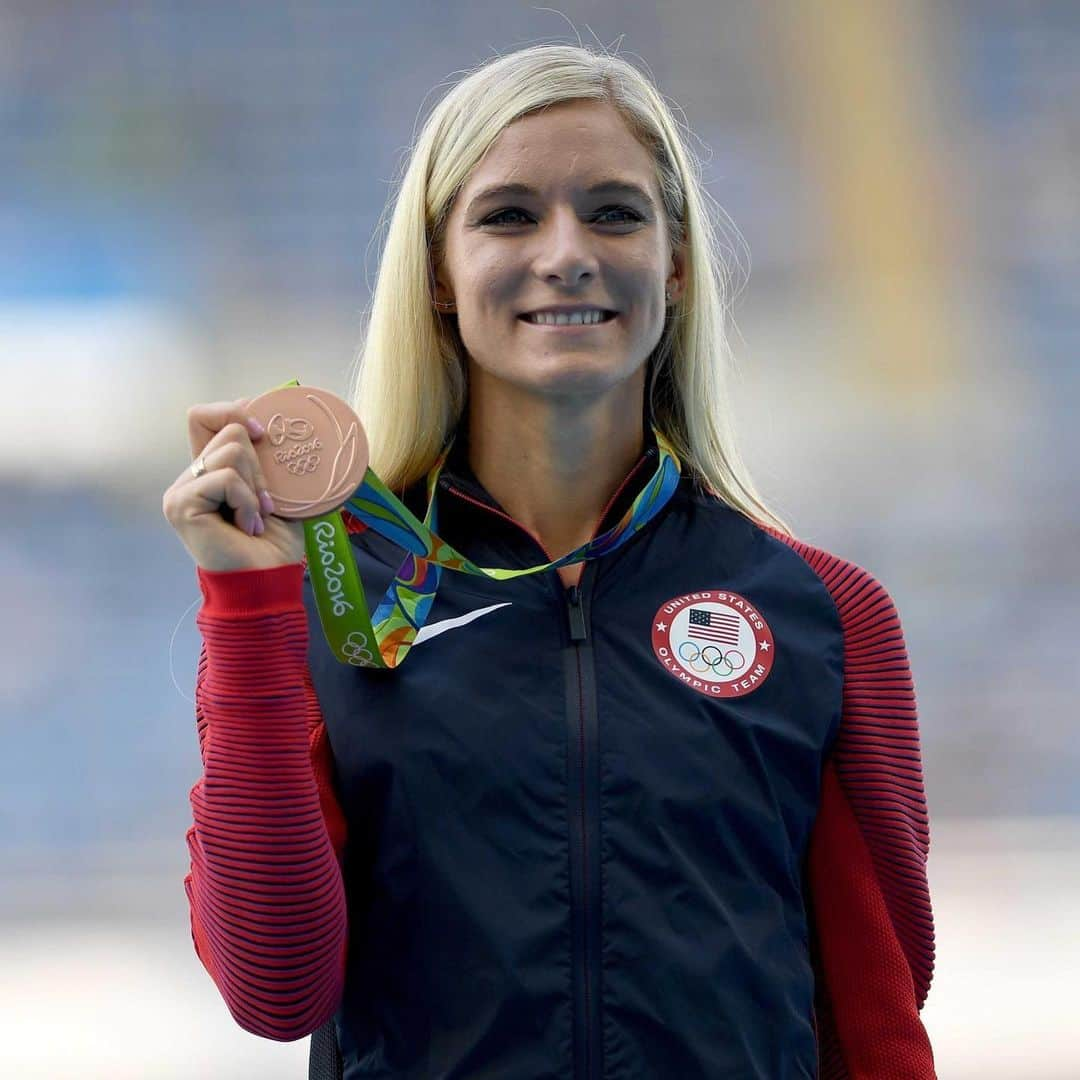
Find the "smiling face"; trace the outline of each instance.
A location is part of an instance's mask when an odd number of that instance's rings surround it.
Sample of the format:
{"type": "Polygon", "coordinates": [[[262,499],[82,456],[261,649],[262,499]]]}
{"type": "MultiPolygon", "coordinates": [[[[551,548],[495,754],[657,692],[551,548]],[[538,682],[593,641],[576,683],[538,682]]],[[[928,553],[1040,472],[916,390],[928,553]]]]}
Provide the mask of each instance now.
{"type": "Polygon", "coordinates": [[[644,363],[663,335],[666,286],[674,302],[681,288],[683,263],[680,253],[671,254],[654,163],[613,106],[605,102],[568,101],[518,119],[501,132],[459,192],[447,221],[443,263],[435,271],[437,300],[455,302],[459,332],[469,357],[470,379],[494,377],[536,394],[555,395],[600,394],[634,377],[644,386],[644,363]],[[523,313],[567,305],[615,311],[615,317],[592,326],[536,326],[522,318],[523,313]],[[521,185],[517,191],[490,192],[505,185],[521,185]]]}

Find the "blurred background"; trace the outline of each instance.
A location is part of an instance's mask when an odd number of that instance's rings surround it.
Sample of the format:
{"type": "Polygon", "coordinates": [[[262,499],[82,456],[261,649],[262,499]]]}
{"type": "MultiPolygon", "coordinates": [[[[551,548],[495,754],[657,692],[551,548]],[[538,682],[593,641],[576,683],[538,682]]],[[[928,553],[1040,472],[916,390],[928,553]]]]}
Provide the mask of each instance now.
{"type": "Polygon", "coordinates": [[[189,790],[201,774],[191,699],[199,644],[195,566],[161,513],[161,496],[188,463],[185,411],[191,403],[252,396],[294,377],[344,393],[382,247],[377,224],[416,129],[450,81],[490,56],[540,42],[597,42],[646,67],[685,117],[722,217],[736,291],[732,327],[744,452],[760,487],[802,538],[863,565],[888,587],[901,614],[915,678],[931,824],[930,882],[937,929],[937,971],[923,1015],[943,1080],[1062,1080],[1080,1075],[1080,1041],[1070,1007],[1080,965],[1080,742],[1077,737],[1080,507],[1077,496],[1080,304],[1080,4],[973,0],[570,3],[556,7],[492,0],[451,8],[425,0],[392,3],[0,1],[0,370],[9,402],[0,476],[5,647],[0,656],[0,1076],[22,1078],[306,1077],[307,1042],[273,1044],[236,1027],[192,948],[184,890],[189,790]]]}

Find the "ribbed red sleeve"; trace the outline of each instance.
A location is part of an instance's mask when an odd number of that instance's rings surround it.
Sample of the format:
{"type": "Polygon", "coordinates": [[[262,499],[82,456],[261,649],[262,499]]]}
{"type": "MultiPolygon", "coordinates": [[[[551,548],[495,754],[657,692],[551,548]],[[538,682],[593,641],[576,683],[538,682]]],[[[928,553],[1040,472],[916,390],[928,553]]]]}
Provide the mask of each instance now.
{"type": "Polygon", "coordinates": [[[255,1034],[284,1042],[308,1036],[336,1011],[343,989],[348,920],[340,861],[345,842],[345,821],[333,791],[331,759],[326,734],[307,664],[308,626],[303,600],[303,562],[265,570],[210,572],[196,568],[204,603],[195,620],[204,638],[195,682],[196,722],[204,773],[189,792],[194,822],[186,835],[192,866],[185,880],[194,946],[239,1026],[255,1034]]]}
{"type": "Polygon", "coordinates": [[[837,608],[844,637],[844,670],[840,728],[823,772],[820,805],[808,848],[808,910],[812,910],[820,1080],[936,1080],[932,1048],[919,1014],[927,997],[934,966],[934,925],[926,871],[930,839],[914,687],[901,623],[893,600],[881,583],[861,567],[768,528],[771,533],[800,553],[826,585],[837,608]]]}

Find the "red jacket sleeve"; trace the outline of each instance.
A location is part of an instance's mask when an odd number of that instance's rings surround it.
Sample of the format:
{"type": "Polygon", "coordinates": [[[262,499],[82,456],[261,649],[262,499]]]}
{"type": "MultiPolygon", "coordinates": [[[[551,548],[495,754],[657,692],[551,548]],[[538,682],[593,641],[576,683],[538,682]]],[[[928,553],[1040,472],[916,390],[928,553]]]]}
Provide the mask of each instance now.
{"type": "Polygon", "coordinates": [[[192,865],[183,885],[189,901],[193,944],[238,1025],[269,1040],[292,1041],[310,1034],[336,1012],[344,984],[347,914],[340,862],[346,838],[344,818],[333,791],[331,752],[307,664],[308,624],[302,597],[303,563],[269,569],[231,572],[196,571],[205,602],[196,619],[203,638],[196,683],[196,723],[204,774],[189,792],[194,821],[186,836],[192,865]]]}
{"type": "Polygon", "coordinates": [[[886,589],[865,569],[821,550],[773,533],[801,553],[827,587],[838,610],[844,638],[844,670],[840,728],[823,771],[819,808],[807,854],[808,911],[811,919],[821,1080],[936,1080],[932,1048],[919,1014],[927,997],[934,967],[934,925],[926,871],[929,848],[929,821],[923,779],[916,699],[904,636],[895,604],[886,589]]]}

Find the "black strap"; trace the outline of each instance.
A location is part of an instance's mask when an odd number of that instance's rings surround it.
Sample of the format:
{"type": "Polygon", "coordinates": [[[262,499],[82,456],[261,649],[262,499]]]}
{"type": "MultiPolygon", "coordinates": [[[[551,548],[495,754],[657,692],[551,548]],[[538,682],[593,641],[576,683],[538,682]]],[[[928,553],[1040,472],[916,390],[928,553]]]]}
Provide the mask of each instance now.
{"type": "Polygon", "coordinates": [[[312,1033],[310,1038],[309,1061],[309,1080],[343,1080],[343,1060],[338,1046],[335,1021],[332,1016],[326,1023],[312,1033]]]}

